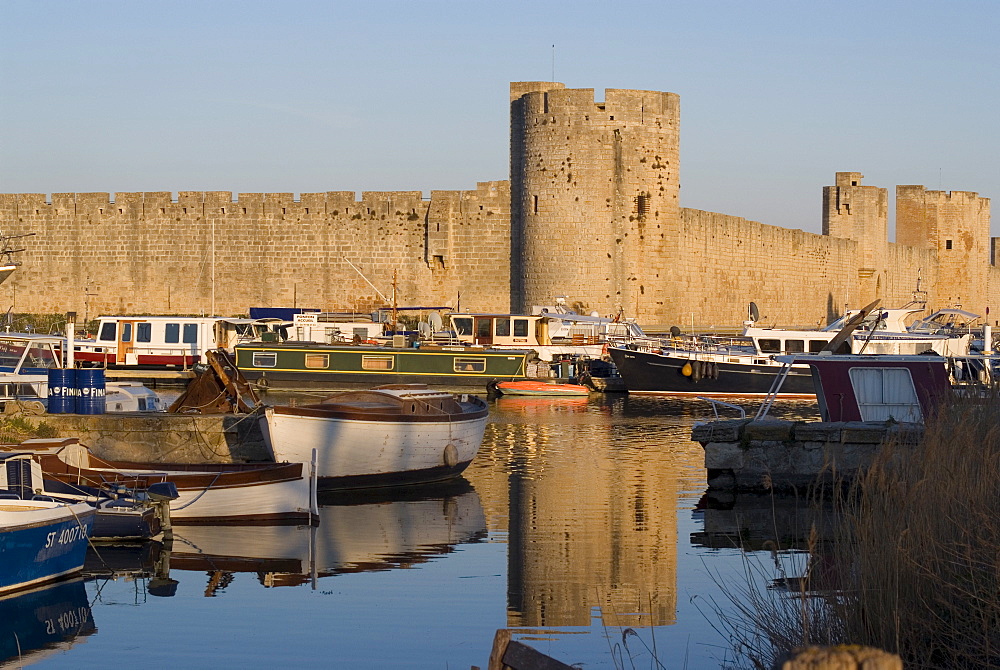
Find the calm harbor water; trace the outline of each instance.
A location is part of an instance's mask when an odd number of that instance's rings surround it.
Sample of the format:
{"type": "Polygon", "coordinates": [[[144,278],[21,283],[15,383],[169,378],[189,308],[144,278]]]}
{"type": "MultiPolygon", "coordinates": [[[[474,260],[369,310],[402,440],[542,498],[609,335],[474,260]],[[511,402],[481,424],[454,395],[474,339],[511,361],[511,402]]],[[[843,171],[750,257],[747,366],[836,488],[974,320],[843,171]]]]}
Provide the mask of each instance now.
{"type": "MultiPolygon", "coordinates": [[[[462,480],[448,486],[387,494],[322,497],[320,527],[179,527],[172,546],[100,547],[89,557],[90,578],[0,601],[0,655],[27,665],[58,668],[105,667],[108,663],[135,662],[147,667],[238,667],[451,668],[485,667],[497,628],[516,628],[515,637],[563,661],[589,668],[652,667],[652,649],[665,668],[712,668],[731,656],[725,640],[715,631],[713,600],[724,600],[718,584],[744,579],[745,555],[767,545],[769,507],[751,499],[705,508],[701,445],[688,440],[693,421],[710,418],[708,404],[695,400],[593,395],[589,398],[501,398],[491,404],[492,415],[481,452],[462,480]]],[[[773,415],[813,417],[809,402],[778,405],[773,415]]]]}

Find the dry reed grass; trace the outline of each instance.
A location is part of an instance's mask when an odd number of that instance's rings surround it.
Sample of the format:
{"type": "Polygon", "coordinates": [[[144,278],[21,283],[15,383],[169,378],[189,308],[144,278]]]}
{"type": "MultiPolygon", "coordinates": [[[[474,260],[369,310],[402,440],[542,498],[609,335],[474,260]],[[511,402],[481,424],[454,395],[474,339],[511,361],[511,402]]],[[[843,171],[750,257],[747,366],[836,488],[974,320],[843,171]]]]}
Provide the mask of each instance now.
{"type": "Polygon", "coordinates": [[[748,560],[745,585],[721,586],[734,609],[726,612],[716,607],[721,631],[730,639],[742,667],[772,668],[792,649],[806,645],[863,644],[901,655],[907,668],[1000,668],[1000,396],[958,399],[929,419],[924,437],[918,445],[888,443],[871,469],[837,500],[839,523],[829,542],[811,538],[809,567],[803,579],[784,582],[795,586],[791,590],[756,589],[769,570],[748,560]]]}

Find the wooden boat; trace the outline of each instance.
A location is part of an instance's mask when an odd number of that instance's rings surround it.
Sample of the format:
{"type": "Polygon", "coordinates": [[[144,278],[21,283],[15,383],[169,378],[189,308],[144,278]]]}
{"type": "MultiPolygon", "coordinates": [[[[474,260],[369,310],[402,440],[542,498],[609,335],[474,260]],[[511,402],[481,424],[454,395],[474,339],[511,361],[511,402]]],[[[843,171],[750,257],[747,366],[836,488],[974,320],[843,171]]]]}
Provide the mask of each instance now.
{"type": "Polygon", "coordinates": [[[473,346],[452,346],[421,343],[419,348],[391,347],[345,344],[326,344],[307,342],[256,342],[237,344],[234,349],[237,368],[248,381],[262,388],[335,388],[346,385],[419,384],[482,388],[483,384],[493,378],[513,380],[528,378],[528,359],[534,352],[523,350],[502,350],[473,346]]]}
{"type": "Polygon", "coordinates": [[[86,503],[68,504],[39,500],[0,499],[0,587],[0,593],[11,591],[55,580],[81,570],[84,563],[89,536],[96,511],[86,503]]]}
{"type": "Polygon", "coordinates": [[[495,393],[499,395],[540,396],[589,396],[590,389],[584,385],[552,383],[528,380],[524,381],[491,382],[487,387],[489,393],[495,393]]]}
{"type": "Polygon", "coordinates": [[[458,475],[468,466],[480,448],[489,411],[485,402],[476,396],[466,395],[457,396],[422,385],[390,385],[363,391],[349,391],[331,395],[317,404],[266,407],[261,419],[261,428],[275,461],[300,461],[316,450],[320,488],[360,488],[441,481],[458,475]]]}
{"type": "Polygon", "coordinates": [[[45,477],[71,484],[84,484],[96,487],[118,484],[133,489],[147,489],[156,483],[171,482],[176,487],[179,497],[170,503],[170,517],[173,524],[266,524],[292,522],[309,522],[316,516],[315,491],[309,465],[299,461],[288,463],[210,463],[204,464],[140,463],[106,460],[96,456],[74,438],[58,440],[28,440],[18,445],[18,449],[29,450],[38,459],[45,477]]]}
{"type": "MultiPolygon", "coordinates": [[[[484,541],[487,535],[485,515],[478,493],[463,477],[438,486],[346,491],[321,497],[320,524],[314,527],[286,525],[263,528],[237,525],[213,528],[198,526],[179,528],[174,536],[170,557],[170,569],[213,574],[218,571],[254,573],[264,586],[298,586],[314,579],[343,574],[415,567],[450,553],[459,545],[484,541]]],[[[211,577],[207,587],[213,588],[211,577]]]]}
{"type": "Polygon", "coordinates": [[[80,484],[72,484],[44,478],[40,464],[33,453],[15,451],[9,452],[3,451],[0,455],[0,495],[5,498],[14,497],[25,500],[45,499],[66,503],[86,503],[97,511],[91,534],[92,539],[136,540],[152,538],[161,532],[162,521],[169,520],[169,512],[159,506],[169,504],[165,499],[162,503],[152,502],[145,491],[138,492],[127,489],[102,489],[80,484]]]}

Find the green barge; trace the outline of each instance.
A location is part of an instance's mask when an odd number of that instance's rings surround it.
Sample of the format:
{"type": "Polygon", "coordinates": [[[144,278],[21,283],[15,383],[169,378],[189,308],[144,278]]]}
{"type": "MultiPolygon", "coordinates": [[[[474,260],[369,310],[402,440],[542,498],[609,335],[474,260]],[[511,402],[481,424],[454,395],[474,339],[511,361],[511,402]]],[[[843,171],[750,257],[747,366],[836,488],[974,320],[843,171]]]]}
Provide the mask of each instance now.
{"type": "Polygon", "coordinates": [[[404,348],[369,345],[310,343],[312,342],[244,342],[234,347],[236,366],[246,379],[260,388],[290,389],[329,388],[415,383],[440,386],[482,388],[488,382],[495,379],[503,381],[528,379],[529,363],[537,354],[529,350],[502,350],[471,346],[435,346],[423,345],[419,348],[404,348]]]}

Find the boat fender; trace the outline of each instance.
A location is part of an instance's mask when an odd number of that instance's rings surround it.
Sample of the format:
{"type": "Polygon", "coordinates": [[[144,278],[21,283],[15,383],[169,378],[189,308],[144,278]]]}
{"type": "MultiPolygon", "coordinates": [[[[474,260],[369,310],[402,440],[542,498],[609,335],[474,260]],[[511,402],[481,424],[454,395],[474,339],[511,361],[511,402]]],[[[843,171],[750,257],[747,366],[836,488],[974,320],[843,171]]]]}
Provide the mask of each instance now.
{"type": "Polygon", "coordinates": [[[443,452],[443,460],[445,465],[451,468],[455,467],[458,462],[458,456],[456,447],[450,442],[445,448],[443,452]]]}
{"type": "Polygon", "coordinates": [[[256,382],[256,387],[261,390],[266,390],[269,386],[269,382],[266,376],[261,376],[256,382]]]}
{"type": "Polygon", "coordinates": [[[687,361],[680,371],[682,375],[689,377],[692,375],[693,371],[691,363],[687,361]]]}
{"type": "Polygon", "coordinates": [[[712,367],[712,378],[714,379],[718,379],[719,377],[719,366],[718,362],[713,362],[712,367]]]}
{"type": "Polygon", "coordinates": [[[697,382],[702,378],[703,374],[703,365],[701,361],[697,360],[692,362],[692,371],[691,380],[697,382]]]}

